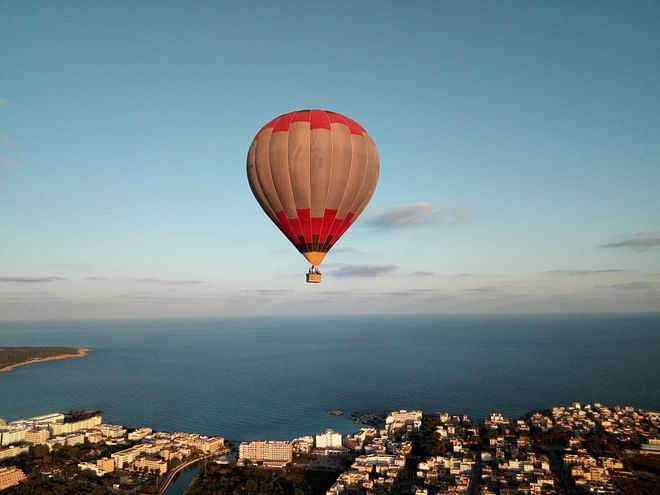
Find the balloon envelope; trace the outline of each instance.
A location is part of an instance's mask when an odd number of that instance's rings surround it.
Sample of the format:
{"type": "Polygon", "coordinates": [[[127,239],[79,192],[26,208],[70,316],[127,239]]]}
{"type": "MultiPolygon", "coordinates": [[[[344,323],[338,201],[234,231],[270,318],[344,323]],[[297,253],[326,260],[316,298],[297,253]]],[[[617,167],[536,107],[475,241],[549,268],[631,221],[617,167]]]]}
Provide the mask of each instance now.
{"type": "Polygon", "coordinates": [[[319,265],[327,253],[365,208],[375,189],[379,173],[379,158],[374,142],[360,125],[353,120],[340,114],[323,110],[300,110],[279,116],[267,123],[253,139],[247,157],[247,173],[250,186],[259,204],[275,224],[312,265],[319,265]]]}

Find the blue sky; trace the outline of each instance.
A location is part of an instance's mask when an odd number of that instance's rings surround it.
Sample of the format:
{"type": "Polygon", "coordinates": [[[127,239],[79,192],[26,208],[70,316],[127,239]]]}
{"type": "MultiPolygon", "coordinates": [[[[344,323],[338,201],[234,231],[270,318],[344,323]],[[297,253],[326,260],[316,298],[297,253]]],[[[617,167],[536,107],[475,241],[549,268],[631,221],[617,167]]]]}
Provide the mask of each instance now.
{"type": "Polygon", "coordinates": [[[471,313],[657,311],[660,307],[660,8],[658,1],[504,2],[95,2],[0,1],[0,319],[133,317],[319,313],[471,313]],[[321,286],[304,284],[305,261],[262,213],[250,192],[245,175],[245,155],[256,130],[274,116],[300,108],[323,108],[346,114],[364,126],[378,145],[381,161],[380,183],[366,212],[327,256],[321,286]]]}

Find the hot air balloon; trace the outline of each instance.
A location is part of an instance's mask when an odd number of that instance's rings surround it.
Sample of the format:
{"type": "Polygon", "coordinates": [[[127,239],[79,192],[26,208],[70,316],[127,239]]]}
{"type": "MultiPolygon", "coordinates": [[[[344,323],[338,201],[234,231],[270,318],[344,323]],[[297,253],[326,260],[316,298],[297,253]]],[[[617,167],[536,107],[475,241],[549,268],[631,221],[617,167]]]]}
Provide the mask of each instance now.
{"type": "Polygon", "coordinates": [[[275,224],[312,266],[306,276],[307,282],[319,283],[322,277],[318,269],[326,254],[363,211],[374,192],[379,174],[379,159],[375,144],[363,127],[353,120],[338,113],[322,110],[299,110],[276,117],[261,128],[252,141],[247,158],[247,174],[250,187],[259,204],[275,224]]]}

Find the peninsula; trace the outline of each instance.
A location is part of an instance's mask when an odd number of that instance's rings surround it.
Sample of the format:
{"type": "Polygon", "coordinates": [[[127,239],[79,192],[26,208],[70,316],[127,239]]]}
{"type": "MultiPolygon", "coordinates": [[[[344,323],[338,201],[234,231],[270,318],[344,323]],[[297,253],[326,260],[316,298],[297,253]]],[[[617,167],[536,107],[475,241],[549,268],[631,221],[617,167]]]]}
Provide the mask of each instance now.
{"type": "Polygon", "coordinates": [[[63,359],[83,357],[87,355],[90,350],[86,348],[66,347],[31,347],[0,347],[0,372],[9,372],[19,366],[40,362],[63,359]]]}

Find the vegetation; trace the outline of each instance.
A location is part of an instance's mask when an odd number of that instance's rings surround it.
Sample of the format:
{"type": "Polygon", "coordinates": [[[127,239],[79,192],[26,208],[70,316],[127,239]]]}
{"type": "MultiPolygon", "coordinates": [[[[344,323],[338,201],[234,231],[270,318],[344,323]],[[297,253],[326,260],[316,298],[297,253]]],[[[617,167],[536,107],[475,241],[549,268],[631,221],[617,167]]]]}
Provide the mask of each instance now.
{"type": "Polygon", "coordinates": [[[437,433],[436,429],[440,424],[440,420],[438,416],[431,416],[423,415],[422,422],[419,432],[414,432],[409,436],[413,444],[412,456],[422,460],[431,457],[446,454],[446,446],[437,433]]]}
{"type": "Polygon", "coordinates": [[[0,371],[4,368],[23,363],[36,359],[45,359],[65,355],[77,356],[79,352],[77,348],[69,347],[0,347],[0,371]]]}
{"type": "Polygon", "coordinates": [[[626,495],[657,495],[658,491],[658,481],[651,479],[643,479],[638,477],[618,476],[614,476],[613,481],[616,488],[626,495]]]}
{"type": "Polygon", "coordinates": [[[101,485],[87,483],[86,481],[72,480],[39,479],[29,478],[19,485],[3,491],[3,495],[108,495],[115,492],[101,485]]]}
{"type": "Polygon", "coordinates": [[[545,431],[540,430],[542,429],[532,428],[532,437],[536,445],[564,447],[568,447],[568,440],[569,433],[556,426],[555,426],[545,431]]]}
{"type": "Polygon", "coordinates": [[[295,469],[275,470],[253,467],[231,467],[209,464],[202,470],[193,483],[186,491],[186,495],[267,495],[310,495],[325,492],[337,478],[339,472],[316,471],[295,469]]]}

